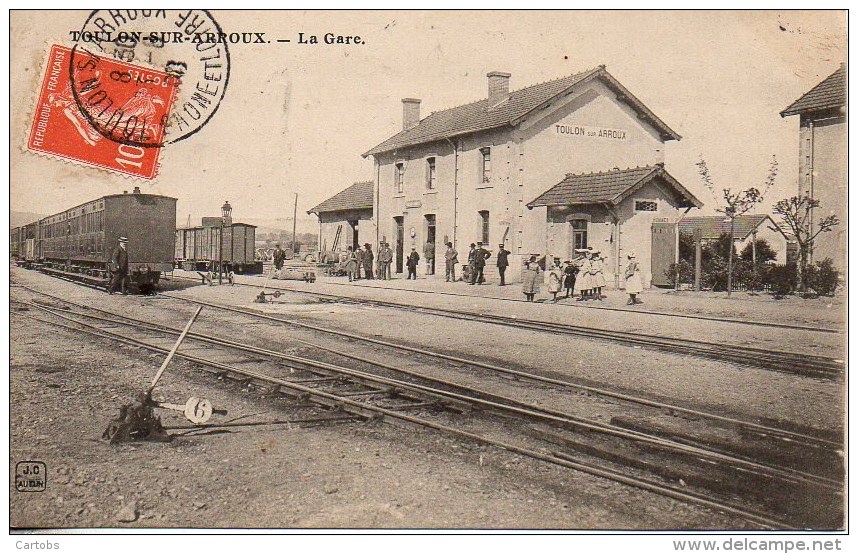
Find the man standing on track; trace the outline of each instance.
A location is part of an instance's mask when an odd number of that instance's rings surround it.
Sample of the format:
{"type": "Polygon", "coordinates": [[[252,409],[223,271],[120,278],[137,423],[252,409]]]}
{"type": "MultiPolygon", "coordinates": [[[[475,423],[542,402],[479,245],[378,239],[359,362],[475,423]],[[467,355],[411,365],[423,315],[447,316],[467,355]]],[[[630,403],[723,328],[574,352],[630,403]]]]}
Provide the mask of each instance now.
{"type": "Polygon", "coordinates": [[[273,262],[276,270],[278,271],[282,269],[286,256],[286,252],[282,249],[280,244],[278,242],[274,251],[273,256],[273,262]]]}
{"type": "Polygon", "coordinates": [[[499,286],[505,286],[505,271],[509,265],[508,258],[510,251],[506,250],[503,244],[499,244],[499,250],[497,256],[497,265],[499,273],[500,279],[499,286]]]}
{"type": "Polygon", "coordinates": [[[125,237],[120,237],[116,248],[111,257],[110,270],[112,275],[108,290],[111,295],[120,287],[123,295],[127,293],[128,267],[128,256],[127,249],[128,239],[125,237]]]}

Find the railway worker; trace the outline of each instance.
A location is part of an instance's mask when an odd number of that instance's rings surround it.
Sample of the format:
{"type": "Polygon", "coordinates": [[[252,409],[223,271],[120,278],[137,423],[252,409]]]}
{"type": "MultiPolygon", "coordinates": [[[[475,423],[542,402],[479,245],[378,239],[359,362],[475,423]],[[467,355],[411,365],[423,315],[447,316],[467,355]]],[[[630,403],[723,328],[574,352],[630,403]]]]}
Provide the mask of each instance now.
{"type": "Polygon", "coordinates": [[[277,271],[281,270],[284,264],[286,257],[286,252],[282,249],[280,244],[278,242],[274,251],[273,256],[273,261],[275,268],[277,271]]]}
{"type": "Polygon", "coordinates": [[[448,282],[456,280],[455,273],[455,266],[458,262],[458,254],[452,242],[447,242],[447,249],[445,253],[445,261],[446,281],[448,282]]]}
{"type": "Polygon", "coordinates": [[[483,248],[483,243],[478,241],[476,250],[474,252],[473,270],[471,274],[471,278],[470,285],[478,284],[481,285],[485,282],[484,273],[484,269],[486,264],[486,260],[492,255],[488,251],[483,248]]]}
{"type": "Polygon", "coordinates": [[[358,262],[356,253],[354,251],[352,246],[348,246],[347,251],[345,265],[345,270],[348,276],[350,282],[354,281],[355,277],[358,267],[358,262]]]}
{"type": "Polygon", "coordinates": [[[371,280],[373,279],[373,268],[374,256],[369,243],[364,244],[365,249],[362,258],[363,262],[363,266],[366,279],[371,280]]]}
{"type": "Polygon", "coordinates": [[[536,260],[536,256],[531,256],[530,260],[526,261],[522,271],[522,282],[523,292],[528,302],[533,302],[535,296],[539,291],[539,265],[536,260]]]}
{"type": "Polygon", "coordinates": [[[640,268],[634,252],[630,252],[627,256],[629,260],[625,270],[625,285],[626,291],[629,296],[628,306],[642,303],[636,296],[642,292],[642,282],[640,268]]]}
{"type": "Polygon", "coordinates": [[[592,251],[591,266],[591,274],[593,279],[592,286],[594,298],[601,301],[605,298],[602,294],[603,287],[606,286],[606,280],[604,274],[604,259],[601,254],[600,250],[596,249],[592,251]]]}
{"type": "Polygon", "coordinates": [[[111,280],[108,289],[109,295],[115,293],[117,289],[121,289],[122,295],[127,294],[128,267],[128,256],[127,249],[128,239],[125,237],[120,237],[118,241],[118,245],[112,254],[110,267],[111,273],[111,280]]]}
{"type": "Polygon", "coordinates": [[[557,302],[557,294],[562,290],[563,280],[563,271],[561,267],[560,259],[555,257],[553,260],[552,265],[549,271],[548,282],[548,290],[553,296],[552,300],[554,304],[557,302]]]}
{"type": "Polygon", "coordinates": [[[424,247],[424,255],[427,265],[427,275],[434,275],[435,271],[435,250],[436,246],[434,241],[427,241],[424,247]]]}
{"type": "Polygon", "coordinates": [[[500,280],[499,286],[505,286],[505,271],[509,265],[508,258],[510,251],[506,250],[503,243],[499,244],[499,248],[497,256],[497,264],[500,280]]]}
{"type": "Polygon", "coordinates": [[[420,258],[419,254],[416,252],[416,248],[412,246],[411,251],[407,258],[406,265],[408,270],[408,274],[407,279],[417,279],[416,272],[420,258]]]}

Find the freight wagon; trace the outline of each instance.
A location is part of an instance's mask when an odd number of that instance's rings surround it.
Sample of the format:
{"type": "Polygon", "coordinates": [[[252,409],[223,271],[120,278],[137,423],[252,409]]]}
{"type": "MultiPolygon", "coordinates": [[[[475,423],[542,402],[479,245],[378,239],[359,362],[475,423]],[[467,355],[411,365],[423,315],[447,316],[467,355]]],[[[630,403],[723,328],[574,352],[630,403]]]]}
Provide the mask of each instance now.
{"type": "Polygon", "coordinates": [[[199,271],[216,270],[220,262],[223,262],[225,271],[240,274],[258,274],[263,272],[263,262],[256,260],[255,243],[255,234],[256,226],[242,223],[232,223],[222,228],[218,225],[207,225],[189,228],[177,229],[175,233],[175,256],[177,265],[188,271],[199,271]]]}

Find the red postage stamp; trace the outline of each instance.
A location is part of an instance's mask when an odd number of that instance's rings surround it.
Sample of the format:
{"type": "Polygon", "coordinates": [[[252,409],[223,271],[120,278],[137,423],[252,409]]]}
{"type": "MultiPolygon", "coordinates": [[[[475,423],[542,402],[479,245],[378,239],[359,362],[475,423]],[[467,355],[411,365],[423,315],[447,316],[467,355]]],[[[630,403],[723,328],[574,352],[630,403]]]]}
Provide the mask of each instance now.
{"type": "Polygon", "coordinates": [[[156,176],[165,127],[180,82],[168,73],[53,44],[46,68],[28,140],[29,150],[120,173],[150,180],[156,176]]]}

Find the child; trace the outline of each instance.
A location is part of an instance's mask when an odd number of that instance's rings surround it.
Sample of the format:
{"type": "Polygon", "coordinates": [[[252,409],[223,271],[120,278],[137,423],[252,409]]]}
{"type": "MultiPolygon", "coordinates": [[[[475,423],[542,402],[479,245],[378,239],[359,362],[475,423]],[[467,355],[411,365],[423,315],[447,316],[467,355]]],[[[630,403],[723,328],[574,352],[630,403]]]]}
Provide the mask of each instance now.
{"type": "Polygon", "coordinates": [[[642,282],[640,274],[640,268],[634,252],[630,252],[627,257],[629,261],[625,271],[626,291],[630,297],[627,305],[641,304],[642,302],[635,297],[642,292],[642,282]]]}
{"type": "Polygon", "coordinates": [[[557,303],[557,294],[562,289],[563,279],[563,272],[561,267],[559,258],[554,258],[552,266],[549,271],[548,284],[548,290],[553,295],[552,302],[557,303]]]}
{"type": "Polygon", "coordinates": [[[564,287],[566,291],[566,299],[572,296],[578,270],[577,267],[571,260],[565,261],[564,274],[564,287]]]}

